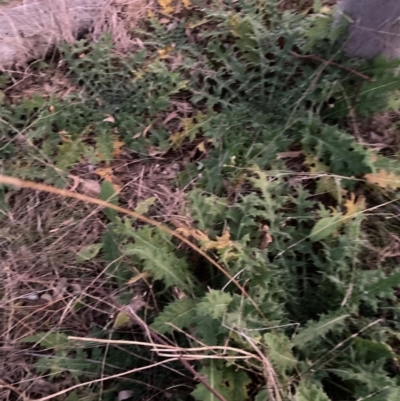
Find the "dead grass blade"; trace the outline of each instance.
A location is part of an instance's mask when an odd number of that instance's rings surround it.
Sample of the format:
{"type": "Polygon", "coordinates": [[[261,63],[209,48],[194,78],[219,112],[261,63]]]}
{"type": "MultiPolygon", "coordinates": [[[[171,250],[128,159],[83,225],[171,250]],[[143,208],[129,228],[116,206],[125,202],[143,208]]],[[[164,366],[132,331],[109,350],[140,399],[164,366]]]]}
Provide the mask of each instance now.
{"type": "Polygon", "coordinates": [[[241,292],[249,300],[260,315],[266,322],[267,320],[265,316],[257,304],[235,278],[230,275],[226,270],[196,245],[184,236],[162,224],[154,220],[129,210],[96,198],[91,197],[83,194],[72,192],[68,190],[56,188],[48,185],[19,179],[7,176],[0,175],[0,183],[10,185],[21,188],[27,188],[32,190],[50,193],[66,198],[73,198],[88,203],[115,210],[120,213],[125,214],[143,222],[158,228],[183,242],[205,258],[210,263],[226,276],[241,292]]]}

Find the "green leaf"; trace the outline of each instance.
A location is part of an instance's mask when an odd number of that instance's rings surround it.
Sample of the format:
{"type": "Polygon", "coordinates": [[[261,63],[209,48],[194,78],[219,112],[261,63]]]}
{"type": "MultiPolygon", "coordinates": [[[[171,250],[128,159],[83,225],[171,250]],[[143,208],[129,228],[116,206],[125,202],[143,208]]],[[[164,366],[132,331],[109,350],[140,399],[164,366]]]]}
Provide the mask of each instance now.
{"type": "Polygon", "coordinates": [[[86,247],[79,251],[79,252],[76,256],[76,261],[79,263],[89,260],[90,260],[97,256],[100,250],[102,249],[103,245],[102,243],[98,243],[96,244],[92,244],[86,247]]]}
{"type": "Polygon", "coordinates": [[[67,170],[71,168],[75,163],[79,162],[84,152],[85,147],[80,138],[77,140],[65,142],[58,146],[58,153],[55,162],[56,167],[62,170],[67,170]]]}
{"type": "Polygon", "coordinates": [[[124,326],[129,325],[132,323],[132,319],[130,318],[128,314],[123,311],[119,311],[114,321],[113,326],[114,329],[118,329],[124,326]]]}
{"type": "Polygon", "coordinates": [[[268,333],[264,335],[264,341],[268,347],[268,356],[276,370],[283,374],[289,370],[295,367],[297,362],[292,352],[292,345],[290,339],[283,334],[278,334],[268,333]]]}
{"type": "Polygon", "coordinates": [[[329,167],[330,171],[334,174],[348,177],[352,177],[359,174],[371,173],[370,161],[371,157],[371,152],[367,149],[356,142],[353,136],[335,126],[327,125],[323,125],[319,119],[316,119],[308,124],[304,130],[302,139],[303,149],[306,154],[314,154],[318,157],[318,161],[329,167]]]}
{"type": "Polygon", "coordinates": [[[197,228],[203,231],[207,230],[209,227],[213,226],[216,222],[221,221],[223,215],[226,210],[226,202],[218,197],[213,195],[209,196],[204,195],[201,190],[195,189],[190,192],[187,196],[191,214],[192,218],[197,222],[197,228]]]}
{"type": "Polygon", "coordinates": [[[226,312],[230,303],[233,299],[231,295],[225,292],[218,290],[210,290],[210,292],[204,296],[201,302],[197,306],[197,311],[199,315],[209,315],[215,319],[222,318],[226,312]]]}
{"type": "Polygon", "coordinates": [[[339,213],[333,216],[323,218],[318,221],[313,228],[310,234],[310,238],[313,242],[322,240],[322,239],[326,238],[334,233],[339,226],[340,220],[342,217],[342,213],[339,213]]]}
{"type": "Polygon", "coordinates": [[[298,347],[302,347],[311,342],[316,341],[321,337],[325,337],[328,332],[332,330],[336,330],[344,325],[346,318],[350,315],[346,315],[336,316],[332,317],[331,315],[322,315],[317,322],[313,321],[307,323],[306,327],[299,330],[298,334],[294,337],[293,344],[298,347]]]}
{"type": "Polygon", "coordinates": [[[390,276],[385,278],[380,279],[374,283],[365,287],[364,288],[364,294],[370,296],[390,296],[393,294],[394,288],[400,286],[400,273],[395,273],[390,276]]]}
{"type": "Polygon", "coordinates": [[[188,327],[192,323],[196,306],[195,301],[187,297],[186,297],[181,300],[178,300],[167,305],[164,309],[154,321],[151,327],[155,330],[163,334],[168,333],[172,333],[174,329],[171,324],[181,329],[188,327]]]}
{"type": "Polygon", "coordinates": [[[400,398],[400,388],[398,387],[394,387],[390,388],[384,389],[383,390],[376,393],[361,400],[362,401],[398,401],[400,398]]]}
{"type": "Polygon", "coordinates": [[[176,256],[174,247],[167,242],[168,236],[161,234],[158,229],[147,227],[143,227],[132,234],[135,240],[135,244],[129,244],[124,247],[124,253],[128,255],[134,255],[142,261],[145,271],[150,271],[156,280],[162,280],[167,287],[177,286],[181,290],[191,290],[193,280],[189,271],[187,262],[183,259],[176,256]]]}
{"type": "Polygon", "coordinates": [[[315,385],[307,386],[303,383],[301,383],[299,387],[297,389],[295,397],[295,401],[331,401],[331,400],[326,394],[322,388],[315,385]]]}
{"type": "Polygon", "coordinates": [[[156,199],[156,197],[151,197],[147,199],[138,203],[135,209],[135,212],[142,215],[147,214],[151,206],[155,203],[156,199]]]}
{"type": "MultiPolygon", "coordinates": [[[[118,204],[118,197],[112,184],[108,181],[104,181],[101,185],[100,196],[99,194],[100,199],[109,203],[116,205],[118,204]]],[[[118,213],[115,209],[105,208],[104,212],[110,221],[115,221],[118,213]]]]}
{"type": "Polygon", "coordinates": [[[111,130],[103,127],[98,127],[96,134],[96,144],[97,154],[99,155],[100,159],[105,161],[110,162],[113,158],[114,143],[115,139],[113,134],[111,130]]]}
{"type": "Polygon", "coordinates": [[[381,343],[358,337],[354,339],[355,347],[359,350],[367,354],[367,357],[371,360],[386,359],[396,357],[394,353],[391,349],[387,344],[381,343]]]}
{"type": "Polygon", "coordinates": [[[257,394],[254,400],[255,401],[268,401],[269,399],[269,394],[267,389],[261,389],[257,394]]]}
{"type": "MultiPolygon", "coordinates": [[[[232,401],[243,401],[248,399],[247,387],[251,382],[246,372],[242,370],[239,370],[233,367],[223,367],[219,362],[211,362],[209,366],[204,366],[199,372],[205,379],[210,386],[227,400],[232,401]]],[[[217,397],[201,384],[200,383],[192,393],[192,396],[199,401],[218,401],[217,397]]]]}
{"type": "Polygon", "coordinates": [[[72,392],[71,392],[65,400],[66,401],[80,401],[80,398],[78,394],[74,391],[72,392]]]}
{"type": "Polygon", "coordinates": [[[103,253],[104,260],[107,262],[107,273],[116,279],[118,283],[119,287],[122,287],[131,276],[131,268],[128,268],[126,264],[121,260],[121,253],[118,245],[119,241],[119,237],[114,233],[113,228],[113,223],[109,223],[102,237],[103,253]]]}
{"type": "Polygon", "coordinates": [[[68,336],[64,333],[40,332],[34,335],[26,337],[20,340],[21,342],[36,343],[40,344],[43,347],[47,349],[54,349],[56,353],[63,351],[74,349],[74,344],[68,340],[68,336]]]}
{"type": "Polygon", "coordinates": [[[77,379],[81,377],[96,377],[100,371],[101,365],[94,363],[84,355],[84,357],[76,357],[78,358],[64,356],[42,357],[35,363],[35,367],[38,373],[43,374],[49,373],[55,378],[64,372],[68,371],[72,377],[77,379]]]}
{"type": "Polygon", "coordinates": [[[321,4],[321,0],[314,0],[313,3],[313,11],[315,14],[320,13],[322,5],[321,4]]]}

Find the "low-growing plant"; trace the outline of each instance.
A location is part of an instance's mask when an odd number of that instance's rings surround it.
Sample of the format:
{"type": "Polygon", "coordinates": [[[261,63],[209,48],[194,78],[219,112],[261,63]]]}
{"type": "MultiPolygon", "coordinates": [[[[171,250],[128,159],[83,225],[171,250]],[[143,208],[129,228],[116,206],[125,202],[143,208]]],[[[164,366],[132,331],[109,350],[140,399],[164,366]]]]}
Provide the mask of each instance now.
{"type": "MultiPolygon", "coordinates": [[[[342,26],[333,31],[331,16],[320,13],[309,17],[287,12],[279,13],[275,2],[229,1],[202,8],[193,6],[193,14],[182,14],[175,28],[149,14],[149,31],[136,33],[147,49],[126,57],[114,54],[109,37],[92,44],[82,40],[74,46],[63,46],[61,55],[68,66],[68,77],[83,90],[66,101],[37,97],[0,108],[0,132],[6,142],[0,149],[4,173],[26,179],[40,179],[63,187],[71,168],[84,159],[94,164],[112,162],[115,139],[122,139],[130,153],[143,158],[156,149],[162,154],[195,147],[204,157],[188,165],[176,181],[186,189],[185,224],[175,227],[178,234],[198,244],[202,251],[191,249],[165,229],[148,225],[110,209],[104,209],[102,237],[78,254],[79,264],[96,257],[102,258],[120,307],[111,330],[95,330],[88,334],[92,343],[68,339],[68,333],[38,333],[23,340],[54,350],[34,363],[37,372],[55,378],[66,370],[76,382],[116,375],[114,383],[101,390],[102,400],[114,399],[117,393],[144,400],[164,388],[163,398],[207,400],[396,401],[400,396],[398,357],[398,302],[396,289],[400,286],[400,271],[394,262],[373,267],[368,257],[368,246],[375,221],[372,212],[386,195],[388,204],[397,202],[398,163],[375,153],[343,129],[343,119],[350,113],[366,114],[396,108],[399,80],[395,75],[395,62],[347,60],[341,52],[342,26]],[[145,303],[133,283],[150,283],[151,296],[145,303]],[[170,357],[169,371],[159,367],[170,357]],[[131,305],[135,294],[140,301],[137,309],[131,305]],[[179,119],[179,125],[168,125],[172,119],[179,119]],[[116,380],[125,371],[126,382],[116,380]],[[188,379],[194,373],[196,384],[188,379]]],[[[78,386],[68,399],[94,398],[100,391],[100,379],[90,391],[78,386]]],[[[110,183],[104,183],[99,197],[119,202],[110,183]]],[[[140,212],[148,214],[150,203],[140,212]]]]}

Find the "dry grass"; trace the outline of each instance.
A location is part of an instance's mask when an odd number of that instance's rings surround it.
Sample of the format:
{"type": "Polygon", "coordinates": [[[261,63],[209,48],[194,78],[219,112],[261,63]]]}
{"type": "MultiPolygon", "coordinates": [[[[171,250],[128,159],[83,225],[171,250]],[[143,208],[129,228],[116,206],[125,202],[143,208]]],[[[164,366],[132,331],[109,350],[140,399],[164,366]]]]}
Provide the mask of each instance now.
{"type": "Polygon", "coordinates": [[[131,30],[138,25],[148,10],[156,6],[155,0],[30,0],[20,4],[15,2],[0,8],[0,68],[8,69],[15,65],[24,66],[29,60],[42,58],[57,45],[63,42],[71,43],[83,34],[90,34],[95,41],[106,32],[110,33],[114,41],[116,49],[120,51],[127,51],[135,45],[135,38],[131,38],[131,30]]]}
{"type": "MultiPolygon", "coordinates": [[[[19,391],[35,396],[47,395],[55,390],[54,386],[36,376],[31,366],[35,358],[30,355],[34,352],[18,343],[21,338],[43,331],[56,330],[61,328],[87,334],[91,323],[96,316],[95,309],[105,314],[107,309],[100,297],[93,301],[91,308],[84,308],[78,313],[71,309],[71,301],[81,295],[80,291],[91,283],[93,275],[103,268],[98,261],[93,261],[78,269],[75,259],[76,251],[95,240],[102,228],[99,211],[90,210],[77,202],[59,200],[53,196],[22,190],[9,193],[11,208],[7,216],[0,225],[1,257],[0,268],[2,285],[0,290],[1,296],[0,306],[1,322],[1,348],[0,377],[19,391]]],[[[95,297],[94,288],[89,287],[89,293],[95,297]]]]}
{"type": "MultiPolygon", "coordinates": [[[[105,274],[108,267],[102,259],[95,259],[78,266],[75,257],[81,248],[100,241],[105,225],[102,213],[94,204],[103,205],[102,201],[93,200],[92,206],[83,206],[74,199],[89,200],[84,196],[77,195],[72,198],[57,198],[45,192],[33,192],[23,189],[9,192],[10,209],[1,227],[1,238],[4,251],[0,268],[2,281],[0,311],[3,326],[1,349],[3,356],[0,366],[0,375],[6,379],[3,385],[6,389],[4,400],[12,400],[11,394],[19,394],[22,399],[39,398],[43,401],[60,397],[71,390],[90,384],[121,377],[175,361],[179,361],[212,392],[216,392],[199,376],[187,361],[199,359],[202,355],[190,353],[197,350],[182,350],[172,345],[172,354],[183,351],[186,355],[170,356],[166,342],[149,328],[136,314],[136,298],[127,306],[133,322],[142,329],[138,336],[141,342],[147,337],[153,347],[158,345],[162,347],[156,352],[157,358],[145,367],[75,385],[69,374],[64,374],[54,382],[47,383],[46,376],[36,376],[33,364],[40,356],[35,347],[30,348],[21,344],[20,340],[29,335],[62,331],[84,338],[89,336],[93,323],[99,327],[106,327],[108,319],[123,307],[116,301],[118,294],[128,290],[129,285],[124,288],[117,288],[110,282],[111,276],[105,274]],[[79,301],[84,306],[77,311],[74,307],[79,301]],[[168,359],[157,362],[158,358],[168,359]]],[[[165,222],[181,225],[175,214],[184,206],[184,194],[167,190],[164,176],[162,190],[150,189],[149,185],[155,185],[155,180],[146,184],[143,166],[141,179],[136,187],[136,194],[157,193],[157,199],[166,202],[157,208],[160,219],[165,222]]],[[[150,303],[157,308],[151,287],[141,280],[134,284],[136,296],[141,290],[140,308],[150,303]]],[[[167,231],[179,238],[219,268],[223,269],[187,239],[163,227],[167,231]]],[[[45,186],[16,180],[17,186],[39,190],[45,186]]],[[[216,353],[211,349],[217,359],[227,359],[226,355],[216,353]]],[[[258,358],[256,354],[245,352],[244,358],[258,358]]],[[[51,189],[52,193],[67,194],[64,190],[51,189]]],[[[109,341],[110,345],[118,345],[118,342],[109,341]]],[[[267,366],[265,370],[271,373],[271,366],[267,366]]],[[[267,382],[275,382],[272,375],[267,382]]],[[[243,295],[247,296],[246,292],[239,286],[243,295]]],[[[227,276],[237,285],[236,279],[227,276]]],[[[6,183],[5,177],[1,177],[1,182],[6,183]]],[[[135,216],[149,222],[145,217],[135,216]]],[[[162,227],[158,222],[152,222],[157,226],[162,227]]],[[[215,393],[218,399],[225,400],[215,393]]],[[[131,190],[133,186],[125,186],[131,190]]]]}
{"type": "MultiPolygon", "coordinates": [[[[0,264],[1,283],[0,294],[1,342],[0,377],[14,389],[4,389],[4,397],[0,392],[0,400],[11,400],[14,393],[21,392],[27,397],[48,396],[73,384],[68,376],[57,380],[55,385],[36,375],[32,364],[37,358],[35,350],[18,342],[24,337],[41,332],[55,332],[62,330],[83,337],[89,334],[92,326],[104,327],[110,318],[120,307],[115,300],[117,296],[129,288],[117,288],[112,284],[110,275],[106,275],[107,263],[99,257],[78,265],[76,261],[76,254],[86,246],[101,241],[106,222],[100,208],[70,199],[57,198],[53,195],[27,190],[13,190],[8,193],[10,209],[0,224],[1,259],[0,264]],[[74,307],[79,300],[85,306],[77,311],[74,307]]],[[[163,168],[159,159],[156,167],[147,163],[126,163],[121,161],[113,166],[124,185],[121,195],[121,203],[133,207],[140,201],[153,196],[157,199],[152,214],[160,221],[166,222],[171,220],[179,224],[179,215],[184,204],[184,194],[173,189],[166,179],[167,163],[163,168]]],[[[169,179],[175,176],[176,171],[169,179]]]]}

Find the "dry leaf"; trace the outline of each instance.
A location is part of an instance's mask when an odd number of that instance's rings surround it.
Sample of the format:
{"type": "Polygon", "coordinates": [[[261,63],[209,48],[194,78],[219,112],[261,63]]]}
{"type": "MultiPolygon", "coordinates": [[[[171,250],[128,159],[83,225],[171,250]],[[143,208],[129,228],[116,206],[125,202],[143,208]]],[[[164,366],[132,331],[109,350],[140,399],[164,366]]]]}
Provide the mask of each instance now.
{"type": "Polygon", "coordinates": [[[150,129],[151,129],[152,125],[151,123],[150,125],[149,125],[145,128],[143,132],[140,132],[134,135],[133,138],[135,139],[139,139],[137,138],[144,137],[142,138],[146,137],[147,134],[150,129]]]}
{"type": "Polygon", "coordinates": [[[153,10],[149,9],[147,11],[147,17],[151,19],[155,17],[155,14],[153,10]]]}
{"type": "Polygon", "coordinates": [[[50,294],[46,293],[42,295],[41,294],[40,298],[48,302],[49,303],[53,302],[53,298],[50,294]]]}
{"type": "Polygon", "coordinates": [[[132,397],[134,394],[132,390],[121,390],[123,391],[119,391],[118,396],[118,401],[123,401],[128,399],[132,397]]]}
{"type": "Polygon", "coordinates": [[[191,8],[192,5],[190,0],[182,0],[182,5],[183,3],[184,8],[188,9],[191,8]]]}
{"type": "Polygon", "coordinates": [[[114,189],[117,193],[121,191],[122,187],[118,184],[118,180],[117,179],[114,175],[111,167],[108,167],[104,168],[99,168],[94,171],[94,172],[106,181],[110,182],[113,186],[114,189]]]}
{"type": "Polygon", "coordinates": [[[201,143],[196,146],[196,147],[200,152],[205,153],[206,153],[205,142],[206,141],[202,141],[201,143]]]}
{"type": "Polygon", "coordinates": [[[99,182],[95,180],[85,179],[87,180],[81,180],[81,189],[82,193],[93,197],[97,197],[99,195],[101,187],[99,182]]]}
{"type": "Polygon", "coordinates": [[[173,112],[171,113],[164,119],[163,124],[166,124],[173,119],[178,118],[179,116],[177,112],[173,112]]]}
{"type": "Polygon", "coordinates": [[[259,247],[260,250],[263,250],[267,248],[269,243],[273,242],[273,239],[269,232],[269,230],[270,230],[268,225],[264,225],[262,228],[262,234],[261,241],[259,247]]]}
{"type": "Polygon", "coordinates": [[[58,135],[60,135],[61,140],[64,142],[66,142],[70,140],[71,138],[71,136],[67,131],[63,130],[59,132],[58,131],[58,135]]]}
{"type": "Polygon", "coordinates": [[[389,173],[385,170],[381,170],[377,173],[373,173],[365,175],[366,181],[369,183],[380,186],[381,187],[395,190],[400,188],[400,176],[395,174],[396,173],[389,173]]]}
{"type": "Polygon", "coordinates": [[[151,275],[149,271],[145,271],[131,278],[127,283],[127,284],[131,285],[141,280],[144,280],[150,277],[151,275]]]}
{"type": "Polygon", "coordinates": [[[351,198],[344,203],[346,210],[344,217],[349,218],[353,217],[358,213],[361,211],[365,210],[365,199],[363,196],[359,196],[357,200],[356,199],[356,195],[353,193],[351,193],[351,198]]]}
{"type": "Polygon", "coordinates": [[[106,167],[104,168],[97,168],[95,171],[96,174],[107,181],[112,182],[114,177],[113,172],[111,167],[106,167]]]}
{"type": "Polygon", "coordinates": [[[113,143],[113,157],[117,157],[121,155],[121,149],[125,144],[125,143],[116,139],[113,143]]]}
{"type": "Polygon", "coordinates": [[[144,49],[145,49],[145,46],[143,42],[140,38],[135,38],[135,40],[139,48],[144,49]]]}
{"type": "Polygon", "coordinates": [[[174,12],[174,8],[172,5],[172,0],[158,0],[158,3],[162,9],[162,11],[166,14],[172,14],[173,10],[174,12]]]}
{"type": "Polygon", "coordinates": [[[69,190],[72,192],[76,191],[76,190],[81,182],[81,179],[78,177],[74,175],[69,175],[70,179],[71,177],[73,181],[73,184],[69,190]]]}
{"type": "Polygon", "coordinates": [[[147,149],[149,156],[153,157],[162,155],[166,153],[166,151],[164,150],[162,150],[154,146],[149,146],[147,149]]]}
{"type": "Polygon", "coordinates": [[[298,157],[302,155],[302,152],[300,151],[287,151],[285,152],[280,152],[277,154],[277,158],[280,159],[290,158],[294,158],[298,157]]]}
{"type": "Polygon", "coordinates": [[[168,46],[162,49],[158,50],[158,54],[160,59],[165,59],[169,57],[169,53],[175,48],[172,46],[168,46]]]}
{"type": "Polygon", "coordinates": [[[107,115],[107,117],[101,121],[105,122],[108,122],[115,123],[115,118],[111,115],[107,115]]]}

